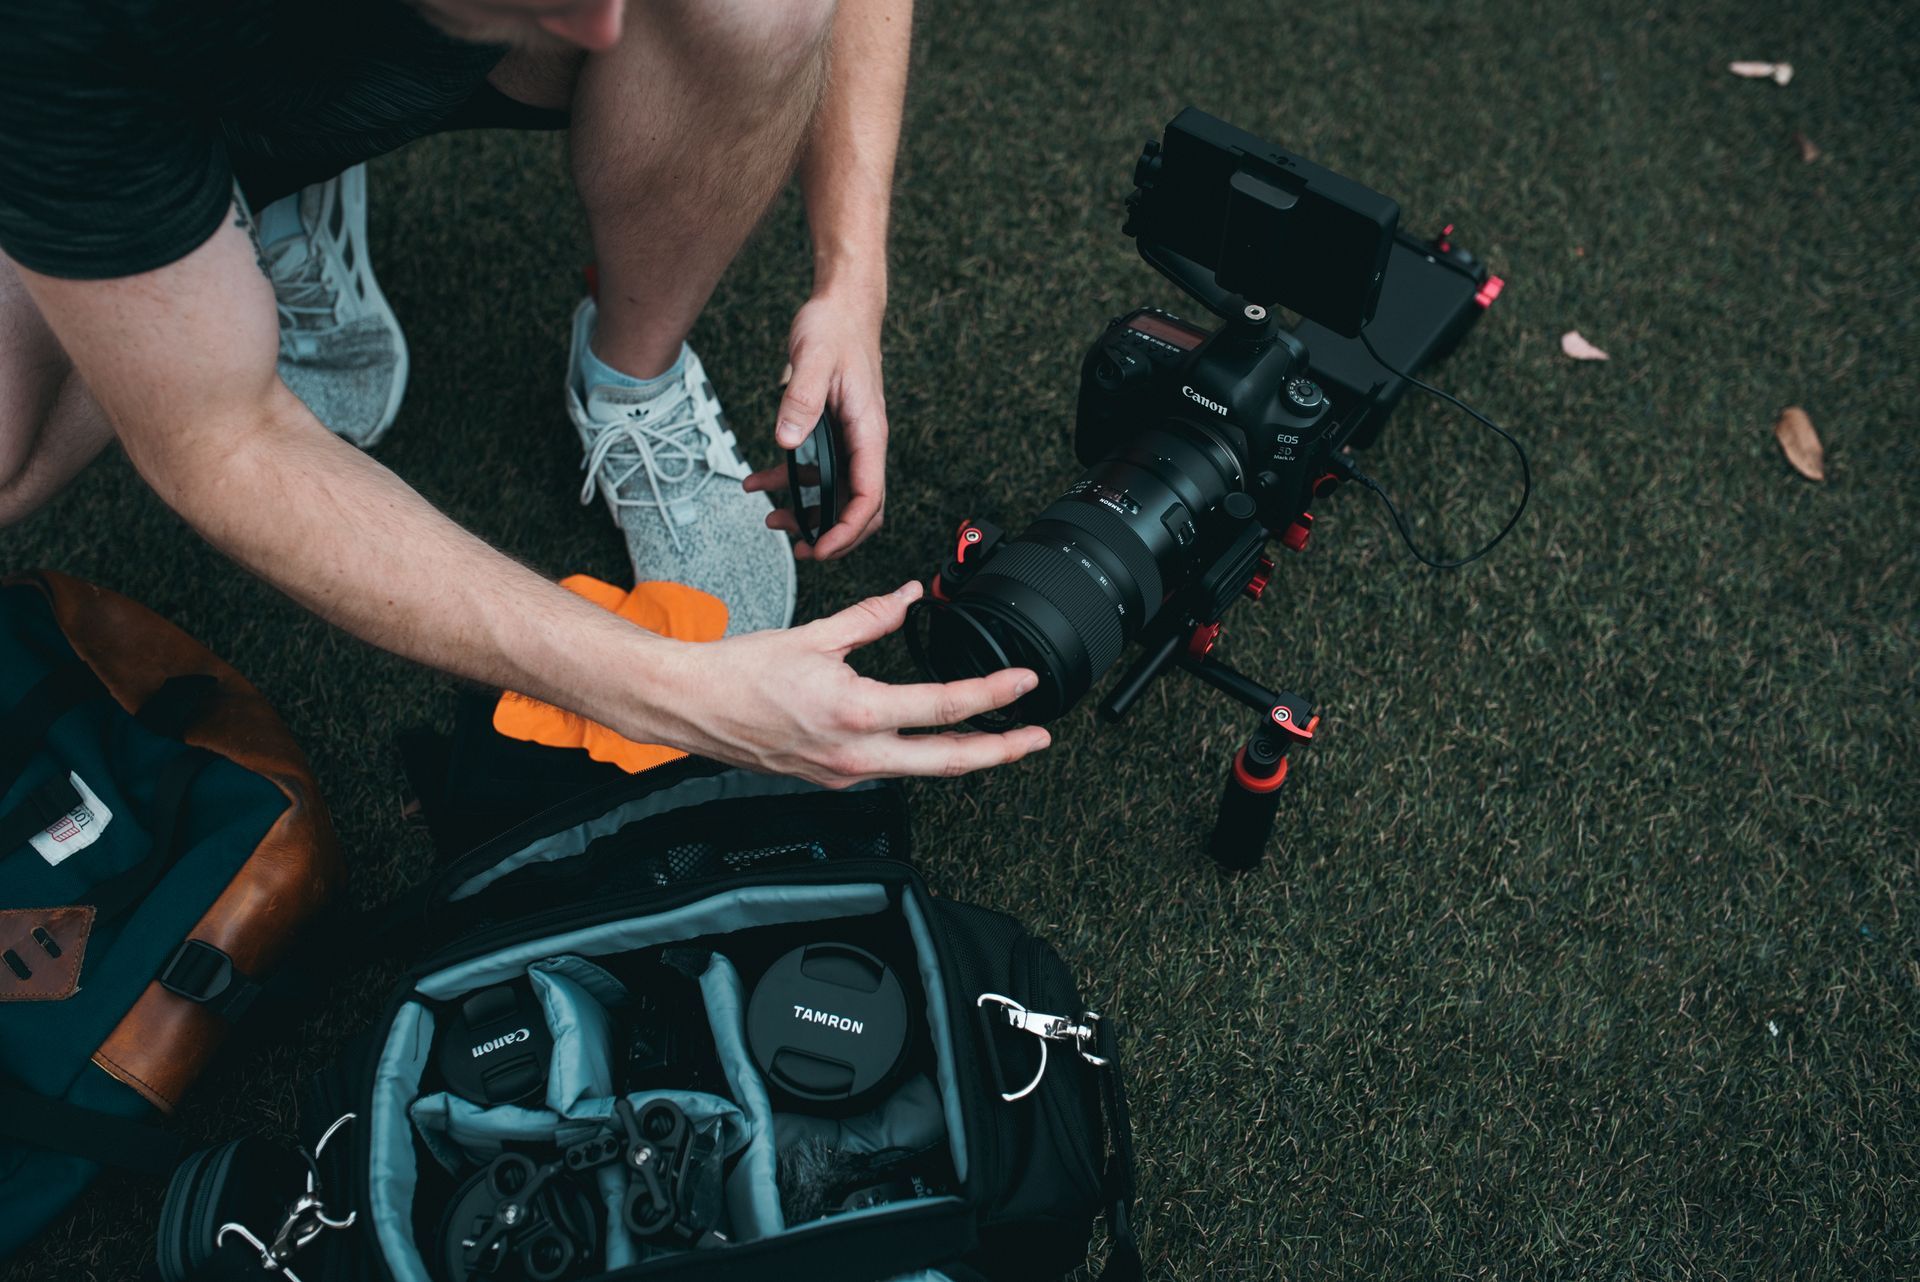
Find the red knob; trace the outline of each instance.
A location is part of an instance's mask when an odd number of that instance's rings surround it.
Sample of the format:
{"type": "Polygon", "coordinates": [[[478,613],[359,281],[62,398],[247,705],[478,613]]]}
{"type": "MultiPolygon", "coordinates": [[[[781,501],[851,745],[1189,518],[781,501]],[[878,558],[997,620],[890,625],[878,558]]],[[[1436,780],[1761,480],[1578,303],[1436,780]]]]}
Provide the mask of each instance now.
{"type": "Polygon", "coordinates": [[[1310,537],[1313,518],[1311,513],[1302,513],[1299,519],[1288,527],[1280,536],[1281,544],[1296,552],[1303,551],[1310,537]]]}

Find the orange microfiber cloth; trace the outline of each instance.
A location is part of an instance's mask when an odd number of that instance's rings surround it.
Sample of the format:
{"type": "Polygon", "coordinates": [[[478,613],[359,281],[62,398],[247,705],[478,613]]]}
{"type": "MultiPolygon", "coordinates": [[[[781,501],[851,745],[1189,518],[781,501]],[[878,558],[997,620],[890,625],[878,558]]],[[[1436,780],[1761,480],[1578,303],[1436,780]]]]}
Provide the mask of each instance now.
{"type": "MultiPolygon", "coordinates": [[[[583,717],[521,694],[505,691],[494,708],[493,729],[507,737],[553,747],[583,749],[593,758],[634,774],[688,755],[684,751],[659,745],[637,743],[583,717]]],[[[724,636],[728,609],[721,600],[699,589],[671,582],[644,582],[627,591],[583,574],[562,579],[561,586],[649,631],[681,641],[714,641],[724,636]]]]}

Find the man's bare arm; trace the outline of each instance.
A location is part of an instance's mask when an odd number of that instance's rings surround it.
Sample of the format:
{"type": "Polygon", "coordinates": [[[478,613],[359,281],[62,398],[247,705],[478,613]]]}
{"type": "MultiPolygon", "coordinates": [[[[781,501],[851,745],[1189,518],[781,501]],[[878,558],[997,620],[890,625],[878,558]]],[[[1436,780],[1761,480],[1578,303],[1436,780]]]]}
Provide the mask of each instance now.
{"type": "MultiPolygon", "coordinates": [[[[829,77],[798,172],[814,250],[814,292],[794,322],[790,342],[792,377],[778,413],[776,439],[785,449],[798,446],[829,404],[837,411],[849,451],[850,499],[837,524],[814,545],[798,544],[796,554],[804,559],[837,557],[879,529],[885,500],[885,449],[889,431],[880,364],[880,332],[888,296],[887,242],[894,167],[902,123],[911,42],[912,0],[840,0],[832,29],[829,77]]],[[[769,490],[783,484],[778,469],[751,478],[749,489],[769,490]]],[[[777,528],[797,530],[790,513],[779,510],[768,521],[777,528]]]]}
{"type": "Polygon", "coordinates": [[[856,292],[867,296],[876,309],[883,311],[887,294],[886,249],[895,161],[901,133],[911,40],[913,0],[840,0],[834,23],[829,80],[799,172],[813,244],[816,292],[856,292]]]}
{"type": "Polygon", "coordinates": [[[889,597],[804,628],[695,647],[658,638],[600,610],[506,557],[451,522],[385,468],[328,432],[278,379],[274,298],[244,231],[229,223],[187,258],[155,271],[117,281],[66,281],[21,271],[34,299],[110,419],[135,466],[161,497],[215,546],[316,612],[375,645],[463,677],[523,691],[610,725],[624,734],[830,783],[897,773],[951,773],[1012,759],[1044,744],[1046,735],[903,737],[893,731],[908,725],[946,724],[1015,698],[1019,672],[943,687],[888,687],[859,678],[844,663],[845,652],[899,626],[889,597]],[[716,716],[711,707],[715,690],[731,690],[732,714],[716,716]]]}
{"type": "Polygon", "coordinates": [[[582,692],[575,655],[608,645],[633,662],[654,639],[624,637],[601,612],[493,550],[436,512],[386,469],[330,433],[276,377],[277,337],[272,291],[244,231],[229,224],[184,260],[140,276],[109,282],[74,282],[23,273],[40,307],[111,420],[133,464],[163,498],[213,544],[314,611],[376,645],[460,675],[580,705],[582,692]]]}

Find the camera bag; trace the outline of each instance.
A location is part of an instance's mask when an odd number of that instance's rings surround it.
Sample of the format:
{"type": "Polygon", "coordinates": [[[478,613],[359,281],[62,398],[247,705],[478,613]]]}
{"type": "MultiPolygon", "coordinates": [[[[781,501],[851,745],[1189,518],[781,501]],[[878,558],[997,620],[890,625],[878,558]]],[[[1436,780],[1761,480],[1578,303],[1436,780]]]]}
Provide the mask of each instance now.
{"type": "Polygon", "coordinates": [[[261,692],[187,634],[126,597],[63,575],[44,571],[0,581],[0,1207],[0,1260],[17,1250],[112,1162],[164,1175],[185,1151],[182,1139],[138,1120],[172,1110],[237,1020],[274,1002],[269,984],[306,926],[341,884],[343,869],[331,827],[303,754],[261,692]]]}
{"type": "MultiPolygon", "coordinates": [[[[933,897],[910,862],[906,800],[897,784],[871,784],[835,793],[690,757],[636,776],[605,779],[446,862],[436,876],[367,931],[370,949],[404,939],[423,942],[375,1020],[304,1092],[298,1154],[263,1209],[257,1180],[219,1169],[265,1170],[269,1159],[228,1144],[195,1161],[168,1191],[158,1269],[165,1282],[284,1276],[306,1282],[464,1282],[464,1278],[803,1279],[1058,1279],[1086,1267],[1096,1221],[1107,1217],[1105,1278],[1137,1278],[1130,1135],[1111,1025],[1088,1013],[1060,955],[1005,914],[933,897]],[[834,955],[882,958],[905,996],[908,1050],[902,1070],[850,1114],[782,1096],[748,1047],[747,1011],[756,974],[775,974],[771,958],[826,941],[848,944],[834,955]],[[627,1208],[650,1187],[640,1165],[585,1168],[624,1147],[619,1127],[667,1101],[711,1146],[717,1191],[701,1241],[643,1238],[627,1208]],[[533,1098],[498,1105],[450,1090],[445,1065],[484,1056],[506,1066],[545,1056],[533,1098]],[[881,1170],[855,1195],[801,1196],[815,1175],[844,1166],[881,1170]],[[537,1222],[566,1240],[542,1261],[502,1224],[537,1222]],[[521,1188],[537,1167],[541,1184],[511,1211],[488,1180],[519,1170],[501,1189],[521,1188]],[[526,1009],[545,1017],[551,1042],[530,1036],[526,1009]]],[[[653,1170],[678,1174],[678,1207],[694,1201],[692,1163],[665,1147],[653,1170]]],[[[490,1079],[514,1093],[526,1085],[517,1069],[490,1079]]],[[[825,1015],[842,1032],[858,1020],[825,1015]]]]}

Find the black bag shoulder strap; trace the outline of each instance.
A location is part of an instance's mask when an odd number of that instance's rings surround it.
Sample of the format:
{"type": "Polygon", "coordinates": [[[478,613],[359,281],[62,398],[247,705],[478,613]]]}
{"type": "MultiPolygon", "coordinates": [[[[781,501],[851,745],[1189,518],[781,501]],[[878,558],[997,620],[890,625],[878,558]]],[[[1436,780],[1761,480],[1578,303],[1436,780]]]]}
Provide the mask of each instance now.
{"type": "Polygon", "coordinates": [[[1111,1242],[1108,1257],[1098,1276],[1100,1282],[1138,1282],[1143,1276],[1143,1265],[1132,1223],[1132,1213],[1136,1198],[1135,1160],[1130,1117],[1118,1056],[1117,1037],[1111,1020],[1102,1020],[1098,1041],[1100,1054],[1109,1062],[1100,1070],[1102,1109],[1108,1129],[1108,1159],[1102,1182],[1111,1242]]]}
{"type": "Polygon", "coordinates": [[[0,794],[9,790],[36,752],[50,727],[71,709],[93,698],[108,694],[92,668],[76,658],[49,671],[0,716],[0,794]]]}
{"type": "Polygon", "coordinates": [[[95,905],[98,921],[113,920],[139,903],[181,856],[182,821],[189,792],[202,770],[214,760],[214,754],[194,746],[177,754],[163,767],[156,781],[147,820],[152,839],[151,853],[131,867],[93,885],[81,901],[95,905]]]}
{"type": "Polygon", "coordinates": [[[32,789],[10,810],[0,818],[0,853],[6,853],[24,844],[80,807],[84,801],[69,775],[47,779],[32,789]]]}

